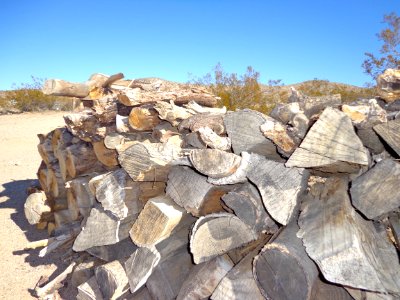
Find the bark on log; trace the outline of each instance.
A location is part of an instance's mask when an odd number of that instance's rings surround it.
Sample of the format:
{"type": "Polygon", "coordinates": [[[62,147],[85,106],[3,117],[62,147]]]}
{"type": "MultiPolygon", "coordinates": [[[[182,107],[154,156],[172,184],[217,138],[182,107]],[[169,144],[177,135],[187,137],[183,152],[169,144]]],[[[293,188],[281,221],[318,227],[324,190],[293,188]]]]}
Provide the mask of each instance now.
{"type": "Polygon", "coordinates": [[[160,119],[165,120],[171,123],[172,126],[177,126],[184,120],[191,117],[191,116],[195,113],[185,108],[175,105],[173,101],[170,102],[158,102],[154,105],[154,109],[158,112],[159,116],[160,119]]]}
{"type": "Polygon", "coordinates": [[[352,183],[350,191],[353,205],[369,219],[374,219],[393,210],[394,210],[400,206],[400,194],[393,193],[398,187],[400,180],[400,164],[390,159],[384,159],[376,164],[373,168],[355,179],[352,183]]]}
{"type": "Polygon", "coordinates": [[[394,150],[399,157],[400,155],[400,136],[399,132],[400,128],[400,119],[396,119],[398,120],[393,120],[386,123],[379,124],[374,126],[373,128],[378,135],[390,146],[390,148],[394,150]]]}
{"type": "Polygon", "coordinates": [[[29,195],[25,202],[24,207],[24,213],[26,218],[31,225],[37,224],[43,221],[49,221],[53,219],[53,213],[51,212],[51,208],[47,200],[44,192],[36,192],[38,193],[33,193],[29,195]]]}
{"type": "Polygon", "coordinates": [[[287,129],[284,125],[270,117],[266,117],[266,121],[260,127],[261,132],[263,133],[265,137],[272,141],[277,147],[278,152],[282,154],[283,156],[288,157],[293,153],[297,146],[295,141],[289,134],[287,129]]]}
{"type": "Polygon", "coordinates": [[[217,149],[225,151],[230,151],[231,147],[231,139],[228,137],[222,137],[217,134],[211,129],[208,127],[200,127],[197,132],[199,133],[201,140],[205,145],[213,149],[217,149]]]}
{"type": "Polygon", "coordinates": [[[314,168],[326,172],[341,172],[350,173],[357,172],[361,166],[368,166],[368,156],[366,150],[355,133],[353,126],[350,119],[344,113],[332,108],[328,107],[323,112],[316,123],[311,128],[303,141],[287,161],[286,166],[291,167],[314,168]]]}
{"type": "Polygon", "coordinates": [[[74,136],[65,128],[58,128],[54,130],[51,141],[52,148],[54,155],[58,160],[59,158],[60,152],[64,150],[73,143],[74,139],[74,136]]]}
{"type": "Polygon", "coordinates": [[[104,170],[104,169],[97,159],[94,151],[92,145],[85,143],[80,143],[72,145],[66,148],[66,166],[67,172],[72,179],[80,175],[83,175],[95,172],[100,172],[104,170]]]}
{"type": "Polygon", "coordinates": [[[273,242],[268,244],[264,247],[259,255],[257,255],[253,263],[253,272],[258,285],[263,295],[269,299],[311,299],[313,286],[318,276],[318,270],[315,264],[308,256],[300,239],[295,236],[299,229],[295,220],[285,228],[273,242]]]}
{"type": "Polygon", "coordinates": [[[281,159],[276,150],[276,146],[269,140],[265,138],[260,130],[260,126],[266,121],[266,116],[258,112],[246,109],[244,110],[227,113],[224,117],[224,122],[227,133],[232,142],[232,146],[234,153],[239,155],[242,151],[257,153],[268,157],[269,158],[277,160],[281,160],[281,159]]]}
{"type": "Polygon", "coordinates": [[[116,260],[107,264],[97,267],[95,271],[95,276],[98,283],[103,296],[103,298],[113,300],[119,297],[128,290],[128,279],[124,270],[123,265],[120,261],[116,260]]]}
{"type": "Polygon", "coordinates": [[[301,229],[298,234],[302,239],[308,254],[317,264],[326,279],[331,282],[372,291],[399,293],[400,289],[400,271],[397,254],[394,247],[388,241],[385,233],[378,232],[372,223],[361,218],[351,206],[348,194],[348,184],[345,179],[332,177],[327,179],[313,178],[314,183],[310,188],[310,196],[303,202],[302,211],[298,222],[301,229]]]}
{"type": "Polygon", "coordinates": [[[272,161],[256,154],[252,154],[251,162],[252,166],[247,175],[250,181],[256,185],[260,192],[264,204],[268,212],[274,220],[284,225],[288,224],[291,219],[295,214],[298,208],[299,198],[307,186],[308,174],[306,170],[299,168],[288,168],[282,163],[272,161]]]}
{"type": "Polygon", "coordinates": [[[223,120],[223,114],[200,113],[198,113],[182,121],[179,125],[179,131],[184,131],[182,130],[187,129],[193,132],[197,132],[201,127],[207,127],[214,131],[215,133],[220,135],[225,133],[225,128],[223,120]]]}
{"type": "Polygon", "coordinates": [[[58,79],[52,79],[50,80],[46,80],[43,87],[42,92],[46,95],[62,96],[73,97],[83,98],[90,94],[90,87],[85,83],[74,83],[58,79]]]}
{"type": "Polygon", "coordinates": [[[47,134],[43,141],[38,144],[37,148],[40,155],[42,159],[46,164],[48,166],[49,166],[57,161],[56,157],[54,155],[53,149],[51,141],[52,141],[53,132],[49,132],[51,133],[47,134]]]}
{"type": "Polygon", "coordinates": [[[215,214],[210,214],[204,217],[201,217],[195,224],[192,230],[192,234],[190,240],[190,250],[193,255],[193,261],[197,264],[207,261],[217,256],[225,253],[232,249],[237,248],[257,239],[257,237],[251,229],[237,217],[235,215],[227,213],[217,213],[215,214]]]}

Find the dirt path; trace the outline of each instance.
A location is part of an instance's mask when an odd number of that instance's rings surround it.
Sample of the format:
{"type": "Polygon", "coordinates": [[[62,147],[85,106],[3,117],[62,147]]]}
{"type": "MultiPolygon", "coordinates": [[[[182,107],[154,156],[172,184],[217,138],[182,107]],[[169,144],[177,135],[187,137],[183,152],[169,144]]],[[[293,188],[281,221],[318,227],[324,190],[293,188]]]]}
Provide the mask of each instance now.
{"type": "Polygon", "coordinates": [[[27,113],[16,115],[6,115],[0,116],[0,246],[0,299],[33,299],[29,291],[34,288],[41,275],[49,276],[56,270],[60,270],[64,266],[59,259],[57,253],[50,257],[42,258],[37,257],[39,250],[23,251],[27,242],[42,239],[48,237],[46,232],[36,230],[34,226],[29,225],[24,216],[23,207],[26,196],[25,189],[35,182],[36,172],[41,160],[37,150],[38,139],[36,133],[46,133],[55,128],[63,125],[62,112],[45,112],[43,113],[27,113]]]}

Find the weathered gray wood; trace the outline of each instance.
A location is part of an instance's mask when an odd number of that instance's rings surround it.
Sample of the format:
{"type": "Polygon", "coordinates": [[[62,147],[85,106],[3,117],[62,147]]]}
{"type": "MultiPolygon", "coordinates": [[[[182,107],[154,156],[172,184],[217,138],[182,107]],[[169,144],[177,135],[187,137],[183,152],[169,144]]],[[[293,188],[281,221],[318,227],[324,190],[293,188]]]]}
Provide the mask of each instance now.
{"type": "Polygon", "coordinates": [[[258,287],[253,275],[253,264],[252,264],[254,257],[258,254],[264,243],[262,243],[249,253],[232,268],[228,273],[221,281],[216,288],[211,297],[211,299],[216,300],[224,300],[228,299],[237,300],[246,299],[263,300],[265,299],[262,295],[258,287]]]}
{"type": "Polygon", "coordinates": [[[68,175],[74,178],[80,175],[83,175],[95,172],[100,172],[104,170],[104,169],[101,163],[99,163],[94,152],[92,144],[82,142],[80,143],[74,144],[66,148],[66,167],[68,175]]]}
{"type": "Polygon", "coordinates": [[[386,149],[378,136],[372,128],[368,128],[366,129],[357,129],[357,134],[360,139],[365,147],[366,147],[370,150],[372,154],[377,154],[381,153],[386,149]]]}
{"type": "Polygon", "coordinates": [[[225,177],[231,175],[236,171],[239,166],[241,162],[241,157],[235,154],[215,149],[197,149],[190,151],[190,160],[197,171],[212,178],[218,178],[225,177]]]}
{"type": "Polygon", "coordinates": [[[259,190],[264,204],[268,212],[274,220],[284,225],[288,224],[298,208],[299,198],[305,189],[307,184],[308,174],[306,170],[299,168],[288,168],[282,163],[269,160],[257,154],[252,154],[251,161],[252,166],[247,175],[250,181],[254,183],[259,190]]]}
{"type": "Polygon", "coordinates": [[[290,136],[288,131],[285,125],[274,119],[266,116],[265,121],[260,127],[260,129],[264,136],[273,142],[277,147],[278,152],[282,154],[283,156],[288,157],[292,154],[295,149],[297,145],[294,139],[290,136]]]}
{"type": "Polygon", "coordinates": [[[344,113],[332,108],[328,107],[323,112],[316,123],[311,127],[302,143],[300,145],[290,157],[286,164],[287,167],[294,167],[313,168],[328,172],[346,172],[348,173],[357,172],[361,166],[368,166],[368,157],[367,152],[355,132],[350,119],[344,113]]]}
{"type": "Polygon", "coordinates": [[[90,175],[78,177],[68,182],[67,181],[67,186],[70,190],[73,195],[74,201],[79,210],[80,215],[87,217],[89,216],[91,208],[93,207],[96,202],[95,195],[91,193],[89,186],[89,181],[93,178],[95,174],[90,174],[90,175]]]}
{"type": "Polygon", "coordinates": [[[46,80],[43,86],[42,92],[46,95],[50,95],[61,96],[74,97],[83,98],[88,95],[90,91],[90,87],[85,83],[73,83],[58,79],[46,80]]]}
{"type": "Polygon", "coordinates": [[[177,296],[182,285],[182,284],[189,274],[191,269],[193,265],[191,256],[185,248],[181,248],[180,251],[173,256],[162,262],[156,267],[151,275],[148,279],[146,285],[151,295],[155,299],[174,300],[177,296]]]}
{"type": "Polygon", "coordinates": [[[348,194],[348,183],[346,179],[332,177],[327,179],[317,178],[312,178],[309,197],[303,202],[302,211],[298,222],[301,229],[298,234],[302,239],[308,254],[317,264],[323,275],[328,281],[362,289],[373,291],[399,293],[400,289],[400,271],[398,258],[394,247],[389,242],[384,232],[378,232],[372,223],[361,218],[351,206],[348,194]]]}
{"type": "Polygon", "coordinates": [[[318,269],[312,260],[308,257],[304,247],[300,239],[295,236],[299,228],[295,221],[287,226],[272,243],[268,243],[256,257],[253,263],[253,272],[258,285],[263,295],[269,299],[311,299],[311,296],[314,283],[318,276],[318,269]]]}
{"type": "Polygon", "coordinates": [[[392,231],[393,237],[395,241],[398,250],[399,248],[400,250],[400,218],[399,213],[391,213],[388,219],[391,231],[392,231]]]}
{"type": "Polygon", "coordinates": [[[357,289],[349,287],[345,287],[346,291],[351,295],[352,299],[357,300],[393,300],[398,299],[398,297],[388,294],[374,292],[357,289]]]}
{"type": "Polygon", "coordinates": [[[126,260],[138,247],[132,242],[130,238],[126,238],[114,244],[99,246],[92,247],[85,250],[90,254],[104,261],[109,262],[116,260],[126,260]]]}
{"type": "Polygon", "coordinates": [[[177,204],[184,208],[195,216],[199,216],[214,212],[223,211],[221,204],[220,197],[234,187],[226,186],[215,186],[207,182],[207,177],[201,175],[190,168],[183,166],[173,166],[168,176],[166,192],[177,204]]]}
{"type": "Polygon", "coordinates": [[[151,136],[158,142],[165,143],[171,137],[179,134],[177,128],[173,127],[169,122],[163,121],[156,126],[155,126],[152,132],[151,136]]]}
{"type": "Polygon", "coordinates": [[[92,208],[89,216],[81,232],[75,240],[73,247],[73,251],[83,251],[95,246],[110,245],[118,242],[128,237],[129,235],[129,230],[136,219],[137,215],[129,216],[123,220],[120,220],[110,213],[106,211],[99,205],[92,208]]]}
{"type": "Polygon", "coordinates": [[[280,160],[280,156],[277,154],[275,145],[269,140],[265,138],[260,130],[260,126],[266,121],[266,116],[258,112],[246,109],[244,110],[227,113],[224,117],[224,122],[227,133],[232,142],[232,146],[234,153],[239,155],[242,151],[257,153],[268,157],[272,159],[280,160]]]}
{"type": "Polygon", "coordinates": [[[176,300],[190,299],[202,299],[210,297],[219,283],[232,268],[234,265],[228,255],[221,255],[223,256],[218,256],[211,260],[194,266],[186,279],[183,283],[176,300]]]}
{"type": "Polygon", "coordinates": [[[179,131],[183,131],[184,129],[188,129],[193,132],[197,132],[200,128],[204,127],[208,127],[214,131],[215,133],[220,135],[225,133],[225,129],[223,121],[223,114],[198,113],[182,121],[179,125],[179,131]]]}
{"type": "Polygon", "coordinates": [[[176,227],[187,212],[179,206],[169,197],[165,195],[160,195],[160,196],[150,199],[146,204],[133,225],[130,231],[130,236],[132,240],[136,245],[149,247],[153,246],[169,236],[175,227],[176,227]]]}
{"type": "Polygon", "coordinates": [[[272,233],[276,232],[278,228],[276,224],[268,214],[263,205],[261,197],[259,192],[255,186],[250,183],[245,183],[245,184],[236,188],[232,191],[224,195],[222,199],[227,206],[234,211],[235,215],[237,216],[253,230],[256,234],[266,231],[272,233]]]}
{"type": "Polygon", "coordinates": [[[322,299],[327,300],[353,300],[353,298],[346,290],[346,289],[341,286],[332,284],[329,284],[318,279],[317,279],[314,284],[312,294],[310,299],[314,300],[318,300],[322,299]]]}
{"type": "Polygon", "coordinates": [[[256,234],[243,222],[235,215],[227,213],[217,213],[213,214],[210,214],[197,220],[192,230],[192,234],[190,240],[190,250],[193,255],[193,259],[196,264],[205,262],[217,256],[225,253],[232,249],[237,248],[249,242],[256,240],[257,238],[256,234]]]}
{"type": "Polygon", "coordinates": [[[87,281],[79,286],[78,287],[78,291],[77,300],[102,300],[104,299],[99,286],[98,284],[95,276],[93,276],[87,281]]]}
{"type": "Polygon", "coordinates": [[[98,283],[104,299],[116,299],[128,290],[128,279],[124,270],[123,265],[120,261],[116,260],[114,261],[100,266],[96,268],[95,272],[95,276],[98,283]]]}
{"type": "Polygon", "coordinates": [[[183,147],[187,148],[206,149],[207,147],[207,146],[203,141],[200,136],[200,133],[196,132],[190,132],[192,133],[185,134],[183,138],[184,140],[184,145],[183,147]]]}
{"type": "Polygon", "coordinates": [[[74,269],[71,276],[71,284],[75,287],[77,287],[91,279],[94,275],[94,271],[96,266],[100,265],[100,261],[99,261],[94,258],[78,264],[74,269]]]}
{"type": "Polygon", "coordinates": [[[27,198],[24,205],[24,211],[25,217],[31,225],[37,224],[43,221],[47,221],[53,219],[53,214],[51,211],[50,203],[47,201],[45,193],[42,190],[41,192],[31,193],[27,198]]]}
{"type": "Polygon", "coordinates": [[[281,122],[286,125],[287,124],[292,121],[294,117],[296,114],[301,112],[299,103],[297,102],[293,102],[289,103],[278,103],[273,109],[270,114],[271,117],[281,122]]]}
{"type": "Polygon", "coordinates": [[[400,164],[390,159],[384,159],[376,164],[374,167],[355,179],[352,183],[350,191],[353,205],[369,219],[374,219],[393,210],[394,210],[400,206],[400,194],[392,192],[398,189],[400,180],[400,164]]]}
{"type": "Polygon", "coordinates": [[[398,120],[393,120],[386,123],[379,124],[374,126],[373,128],[378,135],[397,153],[400,157],[400,119],[396,119],[398,120]]]}
{"type": "Polygon", "coordinates": [[[398,69],[394,69],[390,68],[386,69],[384,73],[379,75],[377,78],[377,85],[378,89],[377,90],[380,97],[387,102],[392,102],[397,100],[400,99],[400,91],[399,87],[400,79],[400,73],[398,69]]]}
{"type": "Polygon", "coordinates": [[[230,151],[232,145],[231,143],[231,139],[228,137],[221,136],[214,132],[211,128],[207,127],[200,127],[197,131],[199,134],[201,141],[208,147],[225,151],[230,151]]]}

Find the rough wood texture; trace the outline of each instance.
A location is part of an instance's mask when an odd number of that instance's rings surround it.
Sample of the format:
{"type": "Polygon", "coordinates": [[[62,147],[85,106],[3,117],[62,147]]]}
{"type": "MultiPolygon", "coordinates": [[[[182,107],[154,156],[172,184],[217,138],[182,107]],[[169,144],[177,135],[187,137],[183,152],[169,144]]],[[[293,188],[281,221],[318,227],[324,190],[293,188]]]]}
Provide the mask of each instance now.
{"type": "Polygon", "coordinates": [[[132,240],[136,245],[149,247],[153,246],[169,236],[173,230],[179,223],[186,213],[186,211],[180,207],[169,197],[165,195],[161,195],[161,196],[151,199],[147,202],[130,231],[130,235],[132,240]]]}
{"type": "Polygon", "coordinates": [[[227,152],[215,149],[196,149],[190,151],[190,160],[196,170],[203,174],[212,178],[218,178],[225,177],[231,175],[236,171],[239,166],[241,162],[241,157],[232,153],[227,153],[227,152]]]}
{"type": "Polygon", "coordinates": [[[398,250],[400,249],[400,218],[399,213],[391,213],[389,216],[389,223],[393,236],[394,239],[398,250]]]}
{"type": "Polygon", "coordinates": [[[128,279],[124,270],[123,265],[120,261],[116,260],[107,264],[97,267],[95,271],[95,276],[98,283],[104,299],[116,299],[128,290],[128,279]]]}
{"type": "Polygon", "coordinates": [[[26,200],[24,206],[24,213],[26,218],[31,225],[37,224],[43,221],[48,221],[52,219],[53,215],[51,212],[51,208],[46,198],[46,194],[43,191],[30,194],[26,200]]]}
{"type": "Polygon", "coordinates": [[[158,112],[151,106],[143,106],[139,107],[133,107],[129,115],[129,125],[130,125],[132,129],[140,131],[150,131],[161,122],[160,118],[158,116],[158,112]]]}
{"type": "Polygon", "coordinates": [[[378,135],[400,156],[400,119],[396,119],[398,120],[393,120],[386,123],[379,124],[374,126],[373,128],[378,135]]]}
{"type": "Polygon", "coordinates": [[[263,133],[265,137],[269,139],[276,145],[279,152],[286,157],[288,157],[292,154],[295,149],[297,145],[293,138],[289,135],[286,127],[282,124],[273,118],[267,117],[265,123],[263,123],[260,127],[261,132],[263,133]]]}
{"type": "Polygon", "coordinates": [[[185,129],[189,129],[190,131],[195,132],[199,130],[199,128],[208,127],[213,130],[217,134],[221,134],[225,133],[225,129],[223,121],[223,114],[202,113],[198,113],[184,120],[180,123],[178,128],[181,131],[185,129]]]}
{"type": "Polygon", "coordinates": [[[46,95],[62,96],[73,97],[83,98],[87,96],[90,91],[90,87],[85,83],[73,83],[58,79],[53,79],[49,80],[46,80],[43,86],[42,92],[46,95]]]}
{"type": "Polygon", "coordinates": [[[74,137],[66,128],[58,128],[54,130],[51,141],[52,148],[54,155],[58,160],[59,158],[59,153],[64,150],[73,143],[74,137]]]}
{"type": "Polygon", "coordinates": [[[260,194],[256,187],[250,183],[246,183],[241,186],[239,186],[232,191],[224,195],[222,199],[227,206],[232,209],[234,213],[256,233],[261,233],[262,231],[273,232],[277,231],[278,227],[272,219],[264,208],[260,194]]]}
{"type": "Polygon", "coordinates": [[[178,126],[182,120],[184,120],[192,116],[194,113],[185,108],[175,105],[172,101],[170,102],[159,102],[154,105],[154,109],[158,112],[158,115],[160,119],[165,120],[169,122],[174,126],[178,126]]]}
{"type": "Polygon", "coordinates": [[[352,299],[357,300],[394,300],[398,299],[398,297],[387,294],[372,292],[353,288],[349,287],[345,287],[346,291],[351,295],[352,299]]]}
{"type": "Polygon", "coordinates": [[[224,116],[224,122],[227,133],[232,142],[232,146],[234,153],[239,155],[242,151],[257,153],[273,159],[280,159],[280,158],[276,151],[276,147],[270,140],[266,139],[260,130],[260,127],[266,120],[265,116],[258,112],[246,109],[241,111],[229,112],[224,116]]]}
{"type": "Polygon", "coordinates": [[[190,240],[190,250],[193,255],[193,261],[197,264],[207,261],[217,256],[225,253],[235,248],[242,246],[247,243],[257,239],[257,237],[248,226],[244,223],[235,215],[227,213],[218,213],[214,214],[210,214],[204,217],[201,217],[195,224],[192,230],[192,234],[190,240]]]}
{"type": "Polygon", "coordinates": [[[231,149],[231,139],[227,137],[224,137],[220,136],[214,132],[211,128],[207,127],[202,127],[197,130],[198,134],[199,133],[201,141],[207,146],[214,149],[218,149],[220,150],[227,151],[231,149]]]}
{"type": "Polygon", "coordinates": [[[116,150],[109,149],[105,147],[104,140],[96,142],[92,142],[94,154],[96,155],[97,160],[105,166],[108,167],[113,167],[118,166],[118,164],[117,155],[118,155],[116,150]]]}
{"type": "Polygon", "coordinates": [[[258,285],[263,295],[268,299],[311,299],[311,296],[314,283],[318,276],[318,270],[315,264],[307,255],[303,245],[300,239],[295,236],[299,228],[295,221],[286,227],[272,243],[268,243],[256,257],[253,263],[254,266],[253,271],[258,285]]]}
{"type": "Polygon", "coordinates": [[[377,79],[378,92],[379,96],[387,102],[392,102],[397,100],[400,99],[400,92],[399,88],[400,80],[400,71],[397,69],[392,69],[388,68],[384,73],[379,75],[377,79]]]}
{"type": "Polygon", "coordinates": [[[372,223],[361,218],[351,206],[348,194],[348,180],[332,177],[327,179],[313,178],[309,197],[303,203],[299,220],[300,230],[298,234],[302,239],[308,254],[317,264],[326,279],[331,282],[372,291],[400,293],[400,271],[398,259],[395,249],[388,241],[385,232],[378,232],[372,223]]]}
{"type": "Polygon", "coordinates": [[[323,112],[316,123],[311,128],[303,141],[300,145],[290,157],[286,164],[287,167],[294,167],[313,168],[328,172],[346,172],[348,173],[357,172],[361,166],[368,166],[368,155],[360,140],[355,133],[351,120],[341,111],[328,107],[323,112]]]}
{"type": "Polygon", "coordinates": [[[183,166],[174,166],[171,170],[168,176],[168,180],[167,184],[166,193],[168,195],[179,205],[195,216],[199,216],[214,212],[223,211],[220,200],[220,197],[231,189],[233,187],[225,186],[215,186],[207,182],[207,177],[201,175],[190,168],[183,166]]]}
{"type": "Polygon", "coordinates": [[[376,164],[373,168],[355,179],[352,183],[350,191],[353,205],[369,219],[374,219],[393,210],[397,209],[400,205],[400,194],[392,192],[397,190],[400,180],[400,164],[390,159],[384,159],[376,164]]]}
{"type": "Polygon", "coordinates": [[[95,276],[93,276],[87,281],[79,286],[78,287],[78,291],[77,300],[102,300],[104,299],[99,286],[98,284],[95,276]]]}
{"type": "Polygon", "coordinates": [[[310,299],[314,300],[318,300],[322,299],[327,300],[353,300],[353,298],[346,290],[346,289],[340,286],[332,284],[327,283],[317,279],[314,284],[312,294],[310,299]]]}
{"type": "Polygon", "coordinates": [[[80,175],[88,174],[93,172],[102,171],[103,169],[99,163],[93,150],[92,144],[84,143],[80,143],[69,146],[66,150],[66,168],[69,175],[74,178],[80,175]]]}
{"type": "Polygon", "coordinates": [[[207,262],[202,263],[194,266],[186,279],[183,283],[176,300],[190,299],[194,300],[199,299],[209,298],[212,294],[219,283],[232,268],[234,265],[228,255],[222,255],[215,258],[207,262]]]}
{"type": "MultiPolygon", "coordinates": [[[[78,177],[68,182],[67,186],[70,190],[73,196],[74,203],[78,207],[80,215],[87,217],[89,216],[91,208],[93,207],[96,201],[94,196],[91,192],[89,186],[89,181],[93,178],[94,174],[86,176],[78,177]]],[[[69,205],[68,206],[70,209],[69,205]]]]}
{"type": "Polygon", "coordinates": [[[268,212],[274,220],[284,225],[288,224],[291,218],[296,212],[301,194],[305,189],[307,184],[308,174],[306,170],[299,168],[288,168],[282,163],[272,161],[256,154],[252,154],[251,162],[252,166],[247,175],[248,179],[256,185],[260,192],[264,204],[268,212]]]}
{"type": "Polygon", "coordinates": [[[109,245],[97,246],[85,250],[91,255],[100,259],[104,261],[109,262],[116,260],[126,260],[138,247],[133,243],[129,237],[114,244],[109,245]]]}

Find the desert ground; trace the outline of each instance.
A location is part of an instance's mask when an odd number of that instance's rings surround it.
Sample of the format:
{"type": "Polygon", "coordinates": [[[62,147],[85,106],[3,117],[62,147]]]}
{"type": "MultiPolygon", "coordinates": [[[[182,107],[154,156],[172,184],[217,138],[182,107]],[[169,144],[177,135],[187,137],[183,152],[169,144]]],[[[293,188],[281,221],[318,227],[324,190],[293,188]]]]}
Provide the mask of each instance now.
{"type": "MultiPolygon", "coordinates": [[[[43,112],[39,113],[27,113],[12,115],[0,115],[0,225],[0,299],[34,299],[31,292],[42,275],[52,278],[67,266],[61,261],[59,253],[51,254],[53,256],[42,258],[37,257],[40,249],[32,250],[23,250],[28,242],[48,238],[47,232],[38,230],[27,222],[24,216],[24,202],[26,198],[26,188],[36,183],[36,172],[39,166],[41,159],[37,151],[38,133],[46,133],[55,128],[63,125],[63,112],[43,112]]],[[[68,299],[68,295],[63,295],[63,298],[68,299]]]]}

